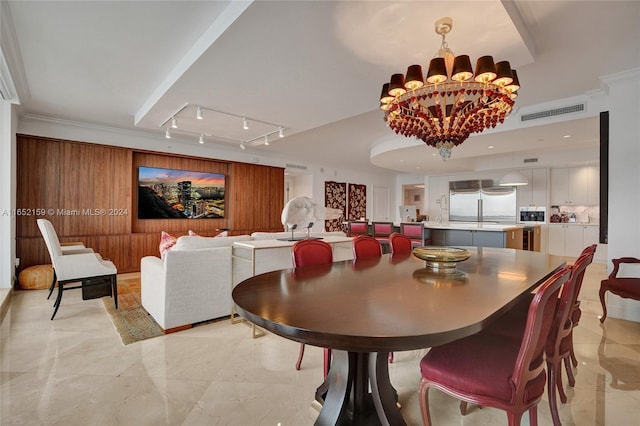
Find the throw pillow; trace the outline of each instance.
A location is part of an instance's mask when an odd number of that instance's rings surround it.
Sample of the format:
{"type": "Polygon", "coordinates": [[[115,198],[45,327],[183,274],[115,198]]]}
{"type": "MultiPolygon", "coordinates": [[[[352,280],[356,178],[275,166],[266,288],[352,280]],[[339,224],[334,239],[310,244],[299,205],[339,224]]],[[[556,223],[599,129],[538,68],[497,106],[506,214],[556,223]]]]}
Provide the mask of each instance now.
{"type": "Polygon", "coordinates": [[[161,258],[164,259],[164,255],[166,251],[170,250],[176,243],[177,239],[173,236],[162,230],[161,235],[161,239],[159,247],[160,255],[161,258]]]}
{"type": "Polygon", "coordinates": [[[201,236],[195,232],[196,231],[188,230],[188,235],[191,236],[201,236]]]}
{"type": "Polygon", "coordinates": [[[222,232],[221,232],[215,236],[215,238],[226,237],[228,237],[228,231],[224,231],[222,232]]]}

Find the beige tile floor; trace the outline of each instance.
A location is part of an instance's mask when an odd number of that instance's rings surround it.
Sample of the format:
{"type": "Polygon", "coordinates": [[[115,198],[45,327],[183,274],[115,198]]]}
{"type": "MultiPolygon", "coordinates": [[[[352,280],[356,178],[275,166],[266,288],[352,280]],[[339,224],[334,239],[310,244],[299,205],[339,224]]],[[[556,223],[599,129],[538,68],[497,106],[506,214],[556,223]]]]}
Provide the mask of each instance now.
{"type": "MultiPolygon", "coordinates": [[[[121,342],[100,300],[81,301],[80,292],[68,292],[55,320],[49,320],[52,310],[45,291],[16,291],[0,328],[0,425],[264,425],[301,426],[313,424],[318,412],[311,405],[314,392],[322,377],[322,354],[320,348],[308,347],[301,372],[294,369],[299,344],[271,334],[252,340],[248,326],[232,324],[227,320],[125,346],[121,342]]],[[[581,298],[584,314],[575,335],[575,348],[580,364],[576,372],[576,387],[568,390],[569,402],[559,408],[563,425],[640,426],[640,324],[609,318],[602,327],[598,320],[600,309],[597,294],[599,282],[605,275],[604,265],[592,264],[587,271],[581,298]]],[[[391,379],[398,391],[404,417],[411,426],[421,424],[417,396],[419,376],[418,364],[424,351],[398,352],[390,370],[391,379]]],[[[433,425],[507,425],[504,412],[488,408],[473,409],[463,418],[459,413],[457,400],[432,389],[433,425]]],[[[545,398],[539,406],[539,425],[551,425],[548,403],[545,398]]]]}

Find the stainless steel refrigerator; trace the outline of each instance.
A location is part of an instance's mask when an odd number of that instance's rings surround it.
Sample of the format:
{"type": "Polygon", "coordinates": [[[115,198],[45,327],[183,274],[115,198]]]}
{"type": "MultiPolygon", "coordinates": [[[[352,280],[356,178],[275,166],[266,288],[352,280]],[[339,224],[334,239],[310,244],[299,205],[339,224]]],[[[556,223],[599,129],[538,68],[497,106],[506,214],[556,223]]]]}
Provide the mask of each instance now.
{"type": "Polygon", "coordinates": [[[516,192],[515,187],[503,187],[498,185],[498,180],[481,180],[453,181],[449,183],[450,194],[449,207],[449,221],[516,223],[517,205],[516,192]]]}

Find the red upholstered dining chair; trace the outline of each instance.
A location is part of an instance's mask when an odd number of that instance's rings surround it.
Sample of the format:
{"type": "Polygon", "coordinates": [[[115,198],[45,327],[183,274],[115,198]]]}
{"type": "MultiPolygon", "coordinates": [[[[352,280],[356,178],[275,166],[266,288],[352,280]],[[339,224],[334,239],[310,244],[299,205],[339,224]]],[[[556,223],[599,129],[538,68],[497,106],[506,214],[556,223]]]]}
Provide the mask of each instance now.
{"type": "Polygon", "coordinates": [[[403,234],[394,232],[389,236],[389,240],[391,248],[391,254],[404,253],[410,253],[413,248],[411,239],[407,236],[403,234]]]}
{"type": "Polygon", "coordinates": [[[347,222],[347,236],[354,237],[360,235],[368,235],[368,221],[355,221],[351,220],[347,222]]]}
{"type": "Polygon", "coordinates": [[[382,248],[380,242],[376,239],[370,236],[361,235],[354,238],[352,242],[353,246],[353,256],[355,260],[370,257],[377,257],[382,256],[382,248]]]}
{"type": "MultiPolygon", "coordinates": [[[[586,249],[570,268],[571,274],[569,282],[563,287],[558,304],[556,319],[545,345],[545,355],[548,372],[548,379],[547,383],[550,411],[555,425],[561,424],[557,406],[556,389],[562,403],[567,403],[567,398],[562,383],[562,364],[564,364],[570,386],[575,386],[575,379],[572,372],[570,362],[573,349],[573,335],[572,331],[575,326],[571,320],[586,269],[592,262],[595,251],[586,249]]],[[[521,303],[502,317],[480,334],[498,334],[520,340],[525,330],[527,311],[521,303]]],[[[533,294],[525,300],[533,300],[533,294]]]]}
{"type": "MultiPolygon", "coordinates": [[[[311,239],[305,239],[296,242],[292,247],[292,259],[294,268],[317,265],[329,264],[333,262],[333,253],[331,245],[321,240],[311,239]]],[[[330,349],[324,347],[324,358],[323,367],[325,380],[328,375],[331,354],[330,349]]],[[[301,342],[298,359],[296,363],[296,370],[300,370],[305,348],[305,344],[301,342]]]]}
{"type": "Polygon", "coordinates": [[[543,395],[545,386],[544,351],[547,336],[556,321],[558,294],[570,276],[570,269],[566,267],[557,272],[540,286],[532,300],[528,311],[524,334],[519,340],[507,335],[478,333],[443,345],[431,348],[421,361],[420,366],[422,377],[419,388],[419,399],[424,426],[431,425],[428,397],[429,388],[434,387],[463,401],[460,408],[463,412],[468,402],[500,409],[506,411],[509,426],[519,425],[523,414],[528,411],[531,426],[537,425],[537,406],[543,395]]]}
{"type": "Polygon", "coordinates": [[[617,277],[621,264],[636,264],[640,263],[640,259],[632,257],[621,257],[623,258],[612,259],[614,267],[607,279],[601,281],[599,296],[603,310],[603,314],[600,319],[600,322],[603,323],[607,316],[607,310],[605,300],[605,295],[607,291],[623,298],[628,298],[636,300],[640,300],[640,278],[636,277],[617,277]]]}
{"type": "MultiPolygon", "coordinates": [[[[573,305],[570,317],[572,325],[572,329],[578,325],[581,317],[580,300],[578,299],[580,290],[582,285],[582,281],[584,277],[584,272],[578,282],[577,280],[574,296],[573,305]]],[[[591,263],[595,254],[597,248],[597,244],[593,244],[584,248],[579,258],[590,255],[591,257],[589,264],[591,263]]],[[[577,367],[578,365],[573,346],[573,335],[571,332],[570,341],[570,358],[574,367],[577,367]]],[[[574,387],[572,376],[570,376],[570,385],[574,387]]]]}
{"type": "Polygon", "coordinates": [[[431,240],[427,237],[427,230],[422,222],[410,222],[406,223],[400,223],[400,233],[407,236],[411,239],[413,246],[423,246],[431,244],[431,240]]]}
{"type": "MultiPolygon", "coordinates": [[[[381,257],[383,253],[381,244],[379,240],[373,237],[361,235],[354,238],[352,243],[353,245],[353,250],[354,266],[358,268],[357,262],[366,259],[381,257]]],[[[393,353],[390,351],[388,358],[389,362],[393,362],[393,353]]],[[[369,266],[367,265],[359,265],[362,266],[369,266]]]]}

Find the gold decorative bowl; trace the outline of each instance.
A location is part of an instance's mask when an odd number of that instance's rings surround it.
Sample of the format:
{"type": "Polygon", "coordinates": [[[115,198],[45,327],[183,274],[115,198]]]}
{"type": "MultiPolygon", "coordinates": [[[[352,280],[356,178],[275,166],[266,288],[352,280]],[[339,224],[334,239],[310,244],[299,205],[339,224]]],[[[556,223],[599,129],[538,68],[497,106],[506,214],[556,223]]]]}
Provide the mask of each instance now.
{"type": "Polygon", "coordinates": [[[455,273],[458,261],[459,262],[469,259],[470,255],[469,251],[465,249],[453,247],[427,246],[413,248],[413,255],[421,259],[426,261],[426,267],[434,272],[441,273],[455,273]]]}

